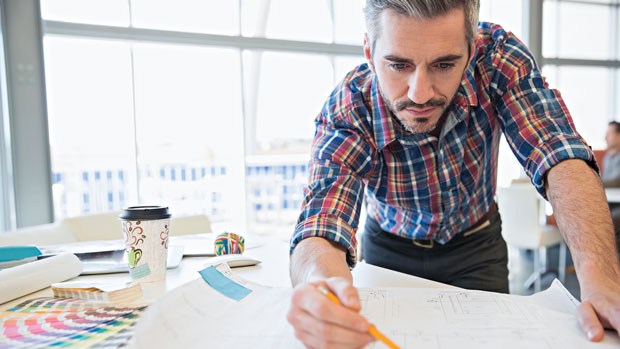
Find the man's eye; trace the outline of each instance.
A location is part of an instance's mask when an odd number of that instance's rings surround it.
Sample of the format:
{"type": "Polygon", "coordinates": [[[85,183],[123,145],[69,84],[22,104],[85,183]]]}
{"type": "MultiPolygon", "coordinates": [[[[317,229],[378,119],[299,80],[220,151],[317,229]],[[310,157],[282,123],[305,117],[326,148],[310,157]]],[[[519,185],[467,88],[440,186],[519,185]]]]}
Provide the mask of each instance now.
{"type": "Polygon", "coordinates": [[[454,65],[453,63],[440,63],[437,65],[440,70],[447,70],[455,66],[454,65]]]}
{"type": "Polygon", "coordinates": [[[406,64],[402,63],[394,63],[390,64],[390,66],[391,68],[397,71],[401,71],[405,69],[406,69],[406,64]]]}

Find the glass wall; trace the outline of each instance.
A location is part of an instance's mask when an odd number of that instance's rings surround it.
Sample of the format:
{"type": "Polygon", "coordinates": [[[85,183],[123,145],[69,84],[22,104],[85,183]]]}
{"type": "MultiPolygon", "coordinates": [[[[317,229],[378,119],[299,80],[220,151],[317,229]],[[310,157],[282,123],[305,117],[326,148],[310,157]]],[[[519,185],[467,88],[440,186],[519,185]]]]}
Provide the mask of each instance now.
{"type": "Polygon", "coordinates": [[[507,31],[513,32],[518,37],[522,39],[523,30],[522,29],[523,22],[522,11],[523,6],[522,1],[508,0],[481,0],[480,7],[479,20],[495,23],[500,25],[507,31]]]}
{"type": "MultiPolygon", "coordinates": [[[[480,9],[479,20],[493,23],[501,25],[505,30],[513,33],[523,41],[523,21],[522,10],[523,6],[522,1],[506,0],[482,0],[480,4],[480,9]]],[[[509,186],[512,179],[518,178],[524,176],[524,172],[515,157],[506,141],[500,141],[500,149],[498,157],[498,186],[509,186]]]]}
{"type": "Polygon", "coordinates": [[[277,234],[286,240],[292,231],[301,206],[302,188],[306,185],[308,155],[314,130],[314,121],[326,97],[345,73],[363,61],[362,48],[364,29],[361,0],[304,2],[248,0],[222,2],[198,0],[168,1],[91,1],[87,7],[82,1],[42,0],[42,16],[46,22],[45,51],[53,175],[53,189],[56,218],[115,210],[131,204],[159,203],[169,205],[175,215],[203,213],[209,215],[216,229],[245,230],[248,225],[254,233],[277,234]],[[98,25],[95,35],[89,26],[61,36],[49,28],[64,22],[98,25]],[[144,40],[131,38],[136,28],[153,38],[164,32],[166,39],[144,40]],[[307,43],[323,43],[327,49],[308,53],[302,47],[307,43]],[[342,54],[342,45],[358,45],[354,53],[342,54]],[[284,49],[272,49],[265,39],[284,45],[284,49]],[[238,43],[243,38],[258,39],[248,44],[238,43]],[[187,43],[187,38],[198,38],[197,42],[187,43]]]}
{"type": "Polygon", "coordinates": [[[615,70],[607,67],[567,65],[544,65],[543,70],[549,83],[560,91],[573,118],[576,127],[581,136],[595,149],[605,149],[606,145],[604,139],[608,122],[612,120],[614,115],[614,105],[618,95],[613,96],[615,70]],[[584,86],[592,86],[592,88],[584,88],[584,86]]]}
{"type": "Polygon", "coordinates": [[[45,36],[44,45],[51,157],[52,161],[52,186],[55,214],[57,218],[119,209],[128,202],[136,200],[135,193],[130,190],[129,177],[135,167],[133,113],[132,71],[130,46],[125,42],[54,36],[45,36]]]}
{"type": "Polygon", "coordinates": [[[618,103],[620,92],[619,78],[620,58],[620,0],[582,0],[578,1],[560,0],[545,0],[543,4],[543,44],[542,51],[544,58],[543,72],[548,78],[549,83],[560,90],[572,115],[578,131],[594,149],[602,149],[606,147],[604,140],[608,122],[614,120],[620,120],[620,110],[618,103]]]}
{"type": "MultiPolygon", "coordinates": [[[[44,43],[56,218],[113,210],[135,203],[161,203],[169,205],[175,215],[206,213],[217,229],[235,229],[277,235],[285,239],[293,232],[307,179],[307,164],[315,118],[329,93],[348,70],[363,62],[362,45],[365,30],[362,11],[364,0],[323,0],[319,1],[251,0],[226,1],[180,0],[42,0],[45,36],[44,43]],[[71,33],[54,31],[65,22],[72,22],[71,33]]],[[[618,1],[544,1],[543,55],[547,58],[617,60],[620,53],[620,38],[609,28],[618,28],[618,1]]],[[[542,69],[552,86],[561,90],[581,134],[596,148],[601,147],[607,121],[619,117],[618,68],[546,63],[542,69]],[[581,86],[597,86],[585,91],[581,86]]],[[[522,1],[507,0],[481,0],[480,20],[497,23],[524,40],[522,1]]],[[[504,141],[500,153],[499,186],[519,176],[520,168],[504,141]]]]}
{"type": "Polygon", "coordinates": [[[544,2],[543,35],[543,56],[551,57],[612,60],[615,54],[612,50],[611,40],[613,33],[611,25],[617,9],[617,3],[614,7],[611,1],[568,1],[548,0],[544,2]]]}

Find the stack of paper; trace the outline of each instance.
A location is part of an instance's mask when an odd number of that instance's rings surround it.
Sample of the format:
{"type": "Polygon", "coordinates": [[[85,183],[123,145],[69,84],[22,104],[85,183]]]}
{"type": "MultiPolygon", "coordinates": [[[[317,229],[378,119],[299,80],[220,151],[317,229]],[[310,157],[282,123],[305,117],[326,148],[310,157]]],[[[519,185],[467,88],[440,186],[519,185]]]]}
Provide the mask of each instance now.
{"type": "Polygon", "coordinates": [[[63,298],[76,298],[111,303],[121,303],[123,304],[130,303],[139,299],[142,297],[142,290],[139,284],[132,285],[131,283],[104,283],[82,282],[77,281],[75,282],[70,282],[51,284],[54,297],[63,298]]]}

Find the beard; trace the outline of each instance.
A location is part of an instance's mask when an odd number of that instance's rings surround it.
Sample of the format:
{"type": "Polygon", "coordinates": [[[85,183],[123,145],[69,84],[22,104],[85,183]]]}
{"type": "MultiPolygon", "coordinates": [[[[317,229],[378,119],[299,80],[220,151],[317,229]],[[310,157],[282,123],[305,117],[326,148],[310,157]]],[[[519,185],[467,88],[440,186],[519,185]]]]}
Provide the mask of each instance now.
{"type": "Polygon", "coordinates": [[[423,104],[416,103],[409,99],[398,101],[394,103],[388,98],[386,96],[382,89],[380,84],[377,84],[379,92],[384,101],[385,101],[388,108],[396,118],[400,125],[407,131],[413,134],[422,133],[429,133],[435,130],[445,116],[447,110],[447,106],[451,104],[456,94],[451,98],[449,104],[446,99],[431,99],[423,104]],[[407,108],[410,108],[415,107],[421,109],[431,107],[437,107],[441,108],[441,116],[435,120],[432,120],[432,117],[416,118],[414,120],[410,121],[400,117],[398,113],[407,108]]]}

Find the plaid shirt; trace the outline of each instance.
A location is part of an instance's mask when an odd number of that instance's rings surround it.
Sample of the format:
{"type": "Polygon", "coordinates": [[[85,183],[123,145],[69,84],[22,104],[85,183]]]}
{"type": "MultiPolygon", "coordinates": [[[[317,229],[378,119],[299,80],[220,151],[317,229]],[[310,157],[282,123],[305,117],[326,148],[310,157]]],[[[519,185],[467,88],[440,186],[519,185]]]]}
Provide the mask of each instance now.
{"type": "Polygon", "coordinates": [[[311,151],[309,186],[304,189],[305,197],[301,214],[291,241],[291,252],[302,239],[315,236],[335,241],[347,249],[347,260],[350,267],[356,264],[356,233],[365,186],[368,216],[376,220],[383,230],[404,238],[433,240],[444,245],[458,233],[467,230],[487,212],[494,201],[497,175],[497,160],[500,137],[504,134],[513,152],[538,191],[545,197],[544,176],[549,169],[562,160],[576,158],[585,160],[596,169],[593,153],[577,132],[559,92],[548,87],[528,49],[512,34],[493,24],[481,22],[477,33],[475,57],[467,68],[438,138],[429,134],[412,134],[404,130],[387,107],[378,90],[376,77],[365,64],[358,66],[333,91],[316,120],[316,132],[311,151]]]}

